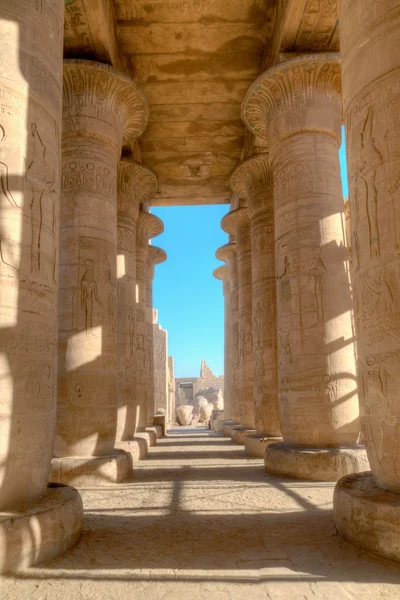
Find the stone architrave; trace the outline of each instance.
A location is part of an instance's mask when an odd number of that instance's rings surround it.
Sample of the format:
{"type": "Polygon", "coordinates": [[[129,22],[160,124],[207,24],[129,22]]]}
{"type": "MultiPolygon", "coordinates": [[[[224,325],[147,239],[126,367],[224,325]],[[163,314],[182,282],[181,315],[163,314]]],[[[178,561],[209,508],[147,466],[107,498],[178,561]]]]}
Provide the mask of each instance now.
{"type": "MultiPolygon", "coordinates": [[[[136,334],[135,330],[136,294],[136,223],[139,213],[139,205],[151,199],[156,192],[158,187],[157,178],[153,172],[145,166],[132,160],[123,159],[118,164],[118,213],[117,224],[118,230],[117,253],[117,294],[118,316],[118,401],[117,442],[131,441],[134,435],[137,422],[136,379],[136,334]]],[[[118,447],[125,449],[123,445],[118,444],[118,447]]]]}
{"type": "Polygon", "coordinates": [[[126,454],[114,450],[117,428],[117,259],[117,171],[123,142],[141,135],[148,121],[148,105],[143,93],[133,81],[104,64],[82,60],[65,60],[64,65],[63,125],[62,150],[62,187],[60,242],[60,281],[57,430],[53,464],[53,472],[58,481],[74,481],[77,485],[94,481],[103,482],[120,480],[129,474],[129,462],[126,454]]]}
{"type": "Polygon", "coordinates": [[[343,90],[350,200],[358,378],[363,432],[372,472],[346,477],[338,483],[335,491],[334,508],[336,526],[343,537],[354,544],[400,562],[400,401],[399,397],[400,377],[400,89],[400,1],[384,2],[377,0],[342,0],[340,4],[340,37],[342,53],[343,90]]]}
{"type": "Polygon", "coordinates": [[[227,265],[224,265],[217,268],[213,271],[213,276],[217,279],[221,280],[223,285],[224,305],[224,391],[223,389],[224,410],[223,414],[224,420],[228,421],[232,419],[231,408],[231,388],[232,384],[231,357],[231,312],[230,289],[229,270],[227,265]]]}
{"type": "MultiPolygon", "coordinates": [[[[223,429],[224,435],[231,437],[233,427],[240,425],[240,400],[239,377],[239,325],[238,316],[239,306],[238,283],[238,273],[236,243],[232,241],[216,250],[216,258],[226,263],[228,269],[229,287],[230,311],[230,331],[229,336],[231,341],[230,354],[230,366],[228,370],[228,377],[230,375],[229,389],[230,393],[229,410],[230,414],[228,419],[224,422],[223,429]]],[[[223,382],[227,381],[226,374],[223,382]]]]}
{"type": "Polygon", "coordinates": [[[235,170],[231,178],[231,187],[239,196],[247,199],[249,212],[252,249],[252,303],[253,325],[253,390],[255,406],[255,423],[257,431],[256,436],[248,436],[245,445],[247,454],[263,457],[266,446],[270,443],[280,441],[281,432],[279,417],[277,353],[275,256],[274,221],[274,201],[272,171],[268,154],[258,154],[240,163],[235,170]]]}
{"type": "Polygon", "coordinates": [[[239,358],[239,392],[240,428],[235,428],[231,439],[236,443],[244,444],[247,435],[255,432],[255,410],[253,394],[253,358],[252,325],[252,267],[251,244],[249,212],[247,206],[241,206],[226,214],[221,221],[222,229],[231,235],[235,235],[237,256],[238,286],[238,316],[239,358]]]}
{"type": "Polygon", "coordinates": [[[163,232],[163,223],[158,217],[145,210],[141,210],[137,221],[136,242],[136,284],[137,288],[136,299],[136,417],[136,427],[138,432],[143,432],[149,423],[148,413],[150,369],[150,351],[148,343],[149,332],[147,312],[147,260],[149,247],[149,240],[163,232]]]}
{"type": "Polygon", "coordinates": [[[146,272],[146,303],[147,309],[146,313],[147,317],[147,338],[148,366],[148,380],[147,426],[152,426],[156,408],[155,403],[155,384],[154,380],[155,376],[154,365],[154,325],[156,321],[154,314],[153,303],[153,283],[155,271],[155,265],[160,264],[168,259],[164,250],[156,246],[148,245],[146,272]]]}
{"type": "Polygon", "coordinates": [[[268,139],[274,179],[277,294],[278,377],[280,419],[285,444],[269,445],[265,455],[265,467],[268,473],[318,480],[336,480],[344,474],[365,469],[368,465],[364,448],[357,446],[360,431],[352,321],[352,303],[348,267],[349,257],[344,235],[344,211],[338,153],[341,137],[341,74],[337,55],[301,55],[268,70],[251,86],[242,104],[242,119],[253,133],[268,139]]]}
{"type": "Polygon", "coordinates": [[[0,73],[1,112],[0,117],[0,307],[0,512],[0,546],[0,572],[20,569],[56,556],[71,547],[78,539],[82,522],[82,501],[75,489],[48,484],[56,415],[57,365],[57,321],[60,178],[60,147],[62,110],[63,0],[36,2],[0,0],[0,26],[2,37],[0,73]]]}

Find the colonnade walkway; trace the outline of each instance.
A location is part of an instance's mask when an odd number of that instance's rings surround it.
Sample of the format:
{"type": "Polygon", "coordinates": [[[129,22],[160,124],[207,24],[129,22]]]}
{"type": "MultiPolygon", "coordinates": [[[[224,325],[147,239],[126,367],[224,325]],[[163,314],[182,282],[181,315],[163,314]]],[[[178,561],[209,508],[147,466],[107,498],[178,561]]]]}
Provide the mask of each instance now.
{"type": "Polygon", "coordinates": [[[72,550],[45,564],[28,569],[18,576],[0,579],[1,600],[129,600],[139,598],[146,600],[177,599],[206,600],[303,600],[400,599],[400,565],[370,555],[348,544],[335,533],[332,512],[333,483],[311,483],[270,477],[264,474],[261,460],[245,458],[243,447],[233,445],[230,440],[201,427],[173,429],[151,449],[147,459],[139,462],[131,482],[101,488],[82,490],[86,519],[82,537],[72,550]]]}

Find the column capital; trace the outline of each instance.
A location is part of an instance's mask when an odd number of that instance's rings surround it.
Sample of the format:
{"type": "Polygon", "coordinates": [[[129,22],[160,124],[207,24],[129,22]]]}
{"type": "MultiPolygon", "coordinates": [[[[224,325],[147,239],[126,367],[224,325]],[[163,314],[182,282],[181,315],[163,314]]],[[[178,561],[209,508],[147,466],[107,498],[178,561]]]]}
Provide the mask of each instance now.
{"type": "Polygon", "coordinates": [[[221,226],[224,231],[229,234],[236,234],[239,229],[249,228],[249,211],[247,206],[243,206],[233,210],[228,213],[222,218],[221,222],[221,226]]]}
{"type": "Polygon", "coordinates": [[[137,222],[137,248],[143,250],[148,248],[148,241],[153,238],[161,234],[164,230],[164,226],[162,220],[158,217],[149,212],[142,210],[144,211],[140,211],[139,216],[137,222]]]}
{"type": "Polygon", "coordinates": [[[156,194],[158,187],[158,181],[157,177],[153,171],[144,165],[132,160],[120,159],[118,166],[118,216],[127,217],[136,220],[138,215],[139,208],[139,204],[150,200],[156,194]]]}
{"type": "Polygon", "coordinates": [[[295,134],[308,132],[329,134],[340,143],[341,137],[341,74],[339,54],[316,54],[302,55],[274,66],[263,73],[250,87],[242,103],[241,115],[246,127],[256,135],[268,139],[271,149],[279,142],[295,134]]]}
{"type": "Polygon", "coordinates": [[[229,278],[228,268],[227,265],[220,265],[220,266],[213,270],[213,277],[224,282],[229,278]]]}
{"type": "Polygon", "coordinates": [[[273,195],[272,191],[273,181],[271,162],[267,153],[263,153],[254,155],[239,163],[236,167],[230,179],[230,185],[233,191],[239,195],[247,199],[250,213],[252,213],[266,204],[265,198],[269,196],[271,207],[273,204],[273,195]]]}
{"type": "Polygon", "coordinates": [[[149,106],[144,94],[138,85],[130,78],[114,70],[111,66],[93,61],[78,59],[68,59],[64,61],[63,78],[63,139],[82,137],[103,141],[106,145],[111,146],[119,155],[122,142],[139,137],[146,128],[149,115],[149,106]]]}
{"type": "Polygon", "coordinates": [[[151,245],[149,245],[148,252],[148,261],[150,265],[155,266],[155,265],[160,264],[166,261],[167,259],[167,254],[164,249],[161,248],[157,246],[151,245]]]}
{"type": "Polygon", "coordinates": [[[215,255],[217,259],[225,262],[228,264],[236,255],[237,251],[236,242],[229,242],[229,243],[222,246],[217,249],[215,255]]]}
{"type": "Polygon", "coordinates": [[[165,251],[161,248],[150,244],[148,247],[147,260],[147,266],[148,268],[147,273],[151,280],[155,279],[154,278],[154,269],[157,264],[161,264],[167,260],[167,255],[165,251]]]}

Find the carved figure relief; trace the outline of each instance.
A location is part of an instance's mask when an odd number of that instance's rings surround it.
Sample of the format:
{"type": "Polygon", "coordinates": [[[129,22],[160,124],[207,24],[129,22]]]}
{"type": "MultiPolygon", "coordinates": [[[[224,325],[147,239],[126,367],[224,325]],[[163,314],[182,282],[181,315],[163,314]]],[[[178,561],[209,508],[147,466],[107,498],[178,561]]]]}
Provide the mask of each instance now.
{"type": "Polygon", "coordinates": [[[129,351],[131,356],[133,356],[134,352],[135,334],[135,317],[134,310],[131,306],[131,308],[129,308],[128,317],[129,342],[129,351]]]}
{"type": "Polygon", "coordinates": [[[279,359],[280,367],[284,367],[287,363],[292,364],[293,362],[292,350],[290,340],[290,331],[285,333],[279,333],[279,339],[281,346],[281,351],[279,359]]]}
{"type": "Polygon", "coordinates": [[[38,410],[43,410],[47,409],[50,405],[52,400],[53,391],[53,387],[51,381],[51,374],[52,376],[51,368],[49,364],[44,364],[40,370],[39,378],[36,383],[37,389],[35,405],[38,410]]]}
{"type": "MultiPolygon", "coordinates": [[[[5,208],[8,204],[11,209],[20,210],[9,188],[8,167],[5,163],[0,162],[0,206],[5,208]]],[[[7,238],[1,231],[0,234],[0,256],[2,263],[15,269],[18,269],[17,258],[14,254],[15,249],[15,245],[12,240],[7,238]]],[[[1,127],[3,135],[1,141],[5,139],[5,133],[3,128],[1,127]]]]}
{"type": "Polygon", "coordinates": [[[374,280],[370,274],[367,271],[364,276],[365,284],[372,294],[372,301],[365,302],[366,309],[369,313],[372,316],[379,304],[379,310],[380,314],[384,313],[392,316],[395,312],[395,305],[394,296],[390,285],[387,280],[386,273],[386,267],[385,265],[380,269],[378,281],[374,280]]]}
{"type": "Polygon", "coordinates": [[[323,290],[324,278],[327,271],[326,267],[321,256],[321,252],[320,248],[316,248],[314,251],[315,258],[314,259],[313,265],[309,272],[310,276],[314,279],[314,295],[315,299],[317,316],[317,320],[314,326],[318,326],[324,324],[324,313],[323,290]]]}
{"type": "Polygon", "coordinates": [[[262,347],[263,343],[263,333],[262,322],[263,314],[261,303],[262,302],[258,300],[255,311],[254,319],[255,329],[254,327],[255,334],[255,338],[254,342],[256,347],[262,347]]]}
{"type": "Polygon", "coordinates": [[[286,255],[284,258],[284,266],[283,271],[280,277],[280,289],[281,307],[282,313],[290,313],[291,309],[291,300],[292,296],[291,291],[291,285],[290,278],[291,280],[292,271],[288,256],[286,255]]]}
{"type": "MultiPolygon", "coordinates": [[[[45,193],[50,200],[55,192],[54,186],[56,177],[55,170],[51,168],[46,159],[46,147],[39,133],[36,123],[31,123],[31,138],[30,143],[31,155],[26,164],[26,172],[25,177],[31,188],[31,199],[30,203],[31,215],[31,272],[41,272],[41,258],[42,250],[41,245],[44,222],[44,207],[43,205],[45,193]]],[[[52,217],[52,234],[54,239],[55,229],[55,205],[54,200],[51,200],[52,205],[51,209],[52,217]]]]}
{"type": "Polygon", "coordinates": [[[383,165],[383,156],[376,143],[374,135],[374,107],[370,106],[367,113],[360,136],[360,160],[357,166],[357,173],[363,181],[365,186],[366,200],[366,209],[369,231],[370,255],[370,261],[380,257],[380,241],[378,221],[378,190],[376,184],[376,177],[378,169],[383,165]]]}
{"type": "Polygon", "coordinates": [[[90,259],[87,259],[84,264],[86,269],[81,281],[81,308],[84,312],[85,318],[85,328],[86,334],[93,334],[93,311],[95,303],[101,305],[98,294],[97,281],[96,283],[94,268],[94,261],[90,259]]]}

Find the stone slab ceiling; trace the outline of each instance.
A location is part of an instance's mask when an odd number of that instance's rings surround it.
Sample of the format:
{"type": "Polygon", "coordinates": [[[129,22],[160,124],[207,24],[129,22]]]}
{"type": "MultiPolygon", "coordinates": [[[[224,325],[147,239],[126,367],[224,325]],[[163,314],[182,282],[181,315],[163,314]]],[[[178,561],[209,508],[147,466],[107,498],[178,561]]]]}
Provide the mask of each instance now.
{"type": "Polygon", "coordinates": [[[151,112],[149,125],[141,139],[142,160],[156,172],[160,180],[160,191],[151,203],[156,205],[181,204],[229,203],[232,194],[228,183],[229,177],[241,155],[245,131],[240,119],[240,105],[245,92],[258,73],[264,46],[273,33],[273,22],[275,11],[275,0],[163,0],[115,0],[117,28],[123,51],[129,56],[133,75],[143,88],[150,103],[151,112]]]}

